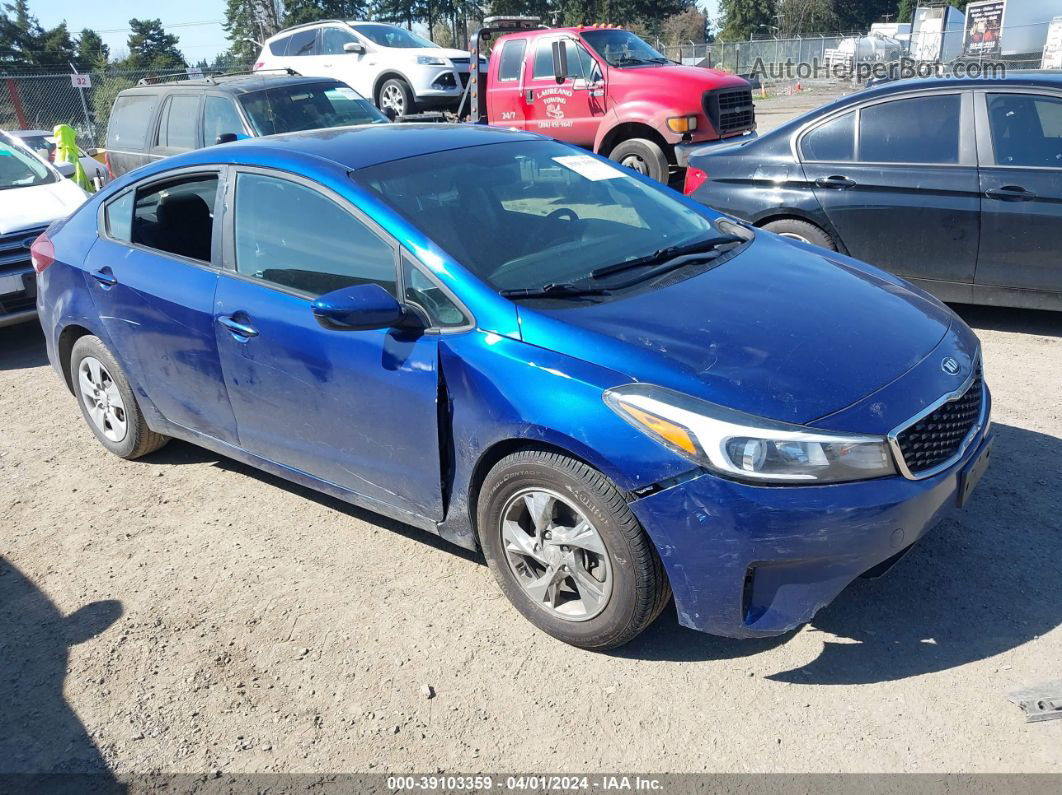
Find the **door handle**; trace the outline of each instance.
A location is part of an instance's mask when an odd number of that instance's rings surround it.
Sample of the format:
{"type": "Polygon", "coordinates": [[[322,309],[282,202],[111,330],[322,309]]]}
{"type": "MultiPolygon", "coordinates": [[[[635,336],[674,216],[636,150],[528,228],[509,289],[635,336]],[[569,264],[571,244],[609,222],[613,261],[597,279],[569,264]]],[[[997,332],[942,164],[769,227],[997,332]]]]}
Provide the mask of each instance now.
{"type": "Polygon", "coordinates": [[[117,284],[117,280],[110,267],[106,266],[90,274],[102,285],[107,288],[115,286],[117,284]]]}
{"type": "Polygon", "coordinates": [[[1019,186],[1005,186],[998,188],[986,189],[985,194],[988,198],[1006,201],[1028,201],[1038,198],[1035,192],[1029,191],[1019,186]]]}
{"type": "Polygon", "coordinates": [[[235,320],[233,316],[219,316],[217,319],[219,323],[231,332],[235,336],[246,339],[258,336],[259,332],[252,326],[235,320]]]}
{"type": "Polygon", "coordinates": [[[856,181],[843,176],[830,176],[816,179],[815,183],[818,187],[840,190],[845,190],[853,188],[857,185],[856,181]]]}

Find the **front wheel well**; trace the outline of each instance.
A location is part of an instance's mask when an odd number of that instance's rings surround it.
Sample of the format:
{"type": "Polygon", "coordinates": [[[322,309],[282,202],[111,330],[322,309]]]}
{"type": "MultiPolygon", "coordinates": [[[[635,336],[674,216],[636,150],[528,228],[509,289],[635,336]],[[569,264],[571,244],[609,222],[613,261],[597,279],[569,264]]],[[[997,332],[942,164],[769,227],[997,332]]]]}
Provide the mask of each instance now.
{"type": "Polygon", "coordinates": [[[468,515],[477,547],[482,547],[478,525],[478,501],[481,487],[491,469],[504,458],[519,451],[532,450],[561,455],[580,462],[593,469],[598,470],[593,464],[580,456],[561,446],[537,440],[516,438],[500,441],[485,450],[480,456],[473,471],[468,490],[468,515]]]}
{"type": "Polygon", "coordinates": [[[75,343],[82,337],[92,335],[92,331],[80,325],[73,324],[65,327],[60,334],[57,344],[56,353],[65,380],[69,390],[74,394],[72,375],[70,368],[70,356],[75,343]]]}
{"type": "Polygon", "coordinates": [[[388,71],[379,75],[376,79],[373,88],[372,100],[374,104],[379,105],[379,97],[380,91],[384,83],[391,79],[400,80],[410,86],[410,90],[412,93],[412,85],[408,79],[400,73],[395,71],[388,71]]]}
{"type": "Polygon", "coordinates": [[[636,122],[626,122],[618,125],[610,130],[603,139],[597,153],[607,157],[616,146],[624,141],[636,138],[641,138],[649,140],[661,147],[668,159],[669,164],[676,165],[674,148],[657,130],[647,124],[636,122]]]}

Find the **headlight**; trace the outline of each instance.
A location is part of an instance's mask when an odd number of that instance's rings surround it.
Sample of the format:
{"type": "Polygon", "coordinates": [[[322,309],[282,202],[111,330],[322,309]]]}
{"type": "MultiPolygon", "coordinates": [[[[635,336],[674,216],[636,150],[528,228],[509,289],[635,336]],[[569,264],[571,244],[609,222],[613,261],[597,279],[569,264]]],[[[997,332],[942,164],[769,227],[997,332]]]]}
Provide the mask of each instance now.
{"type": "Polygon", "coordinates": [[[884,437],[829,432],[758,417],[694,398],[657,386],[633,384],[605,391],[606,404],[635,427],[679,453],[712,470],[737,479],[777,483],[828,483],[876,478],[896,474],[896,468],[884,437]]]}
{"type": "Polygon", "coordinates": [[[443,58],[430,56],[417,56],[417,64],[421,65],[440,66],[445,66],[449,65],[449,62],[443,58]]]}

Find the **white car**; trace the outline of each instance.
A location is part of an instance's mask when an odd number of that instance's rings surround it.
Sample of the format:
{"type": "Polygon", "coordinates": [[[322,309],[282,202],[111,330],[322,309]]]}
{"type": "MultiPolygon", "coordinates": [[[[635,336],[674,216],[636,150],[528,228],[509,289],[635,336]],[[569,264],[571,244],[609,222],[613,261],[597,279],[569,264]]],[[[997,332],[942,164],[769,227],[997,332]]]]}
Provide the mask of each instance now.
{"type": "Polygon", "coordinates": [[[468,80],[470,56],[466,51],[443,48],[399,26],[375,22],[325,20],[285,29],[266,41],[254,67],[255,71],[274,69],[289,69],[301,75],[329,77],[342,81],[373,101],[383,111],[391,110],[399,116],[427,109],[456,109],[468,80]]]}
{"type": "Polygon", "coordinates": [[[54,221],[65,217],[86,200],[88,194],[72,181],[64,178],[51,164],[37,156],[13,136],[0,131],[0,327],[34,319],[36,315],[36,283],[30,259],[30,245],[54,221]]]}
{"type": "MultiPolygon", "coordinates": [[[[7,133],[13,137],[17,138],[30,149],[43,159],[54,164],[56,145],[53,133],[45,130],[14,130],[7,133]]],[[[108,182],[109,174],[105,165],[89,155],[79,148],[79,160],[89,180],[98,179],[101,186],[108,182]]],[[[66,176],[72,176],[73,169],[69,175],[61,164],[56,168],[66,176]]]]}

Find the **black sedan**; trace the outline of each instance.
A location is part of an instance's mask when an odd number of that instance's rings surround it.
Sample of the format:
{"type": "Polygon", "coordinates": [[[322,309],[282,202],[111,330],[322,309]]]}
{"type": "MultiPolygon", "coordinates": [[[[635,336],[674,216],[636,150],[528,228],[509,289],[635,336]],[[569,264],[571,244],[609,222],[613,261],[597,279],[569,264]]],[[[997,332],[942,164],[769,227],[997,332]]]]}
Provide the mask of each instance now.
{"type": "Polygon", "coordinates": [[[1035,72],[998,78],[916,79],[882,84],[830,103],[758,138],[731,146],[706,147],[690,156],[684,192],[704,204],[777,233],[844,252],[905,277],[947,301],[1062,310],[1062,75],[1035,72]]]}

